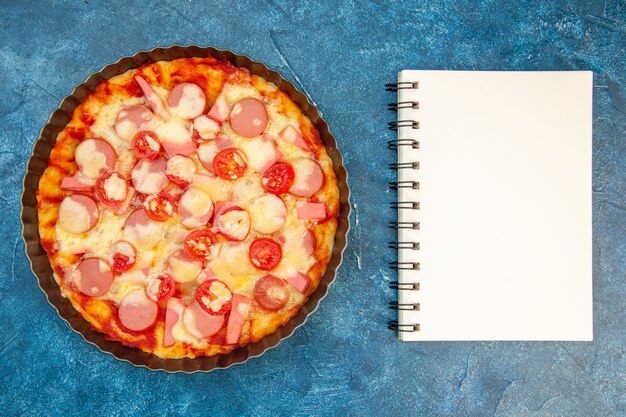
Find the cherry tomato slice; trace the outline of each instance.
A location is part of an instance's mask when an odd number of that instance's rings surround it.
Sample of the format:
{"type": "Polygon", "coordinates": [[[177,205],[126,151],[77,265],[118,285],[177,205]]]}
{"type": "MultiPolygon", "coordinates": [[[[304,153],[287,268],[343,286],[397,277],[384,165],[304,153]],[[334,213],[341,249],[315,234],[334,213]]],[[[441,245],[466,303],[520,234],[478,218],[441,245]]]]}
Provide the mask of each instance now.
{"type": "Polygon", "coordinates": [[[263,185],[268,192],[277,195],[285,194],[291,187],[295,178],[295,173],[291,165],[284,162],[277,162],[264,172],[262,181],[263,185]]]}
{"type": "Polygon", "coordinates": [[[149,195],[144,200],[142,204],[147,215],[153,220],[159,222],[163,222],[173,215],[176,211],[176,199],[167,193],[163,192],[162,193],[149,195]]]}
{"type": "Polygon", "coordinates": [[[143,159],[153,159],[158,155],[161,149],[160,141],[156,133],[149,131],[140,131],[132,138],[131,147],[133,152],[136,157],[143,159]]]}
{"type": "Polygon", "coordinates": [[[230,180],[234,180],[242,176],[245,172],[247,168],[247,163],[244,155],[238,148],[226,148],[216,154],[213,160],[213,168],[216,175],[224,179],[230,180]]]}
{"type": "Polygon", "coordinates": [[[258,269],[266,271],[269,271],[275,268],[280,262],[282,258],[282,249],[279,243],[269,238],[260,238],[254,240],[250,246],[249,255],[251,263],[258,269]]]}
{"type": "Polygon", "coordinates": [[[215,234],[206,229],[200,229],[194,231],[187,235],[183,242],[183,251],[192,258],[203,261],[209,259],[214,253],[214,246],[217,242],[217,238],[215,234]]]}
{"type": "Polygon", "coordinates": [[[99,177],[96,181],[94,189],[94,193],[97,199],[104,204],[109,205],[113,205],[118,204],[125,200],[128,192],[128,184],[126,179],[120,174],[116,172],[108,172],[99,177]]]}
{"type": "Polygon", "coordinates": [[[109,260],[112,268],[115,273],[120,274],[130,269],[135,264],[137,257],[137,252],[135,247],[129,242],[125,240],[119,240],[112,245],[109,250],[109,260]]]}
{"type": "Polygon", "coordinates": [[[156,302],[162,302],[166,301],[174,295],[175,289],[175,284],[174,280],[172,276],[168,274],[163,274],[159,276],[150,280],[149,281],[146,287],[146,295],[152,300],[156,302]]]}
{"type": "Polygon", "coordinates": [[[255,301],[263,308],[270,311],[275,311],[279,310],[285,306],[289,299],[289,291],[285,283],[285,281],[273,275],[268,274],[262,277],[256,282],[253,293],[255,301]]]}
{"type": "Polygon", "coordinates": [[[208,280],[199,285],[196,291],[196,299],[200,306],[208,313],[212,315],[222,315],[229,311],[230,311],[232,303],[232,292],[228,286],[223,282],[219,280],[208,280]]]}

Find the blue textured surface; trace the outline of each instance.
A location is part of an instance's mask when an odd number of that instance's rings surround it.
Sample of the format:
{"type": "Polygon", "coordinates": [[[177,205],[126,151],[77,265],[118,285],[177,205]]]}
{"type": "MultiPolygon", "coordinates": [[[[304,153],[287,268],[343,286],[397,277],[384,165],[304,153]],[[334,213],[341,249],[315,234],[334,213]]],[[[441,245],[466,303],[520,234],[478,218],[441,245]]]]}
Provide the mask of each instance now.
{"type": "Polygon", "coordinates": [[[402,2],[291,2],[278,0],[210,5],[191,2],[107,1],[56,2],[5,0],[0,1],[0,121],[0,204],[2,208],[0,282],[0,409],[3,415],[382,415],[610,416],[626,414],[626,190],[626,6],[623,1],[537,2],[518,1],[507,4],[484,0],[467,5],[460,1],[402,2]],[[157,373],[133,367],[99,351],[69,329],[46,302],[27,263],[20,234],[19,197],[24,169],[32,144],[49,115],[74,86],[106,64],[137,51],[176,43],[210,45],[243,53],[280,71],[309,95],[324,114],[340,144],[350,176],[353,206],[351,242],[334,286],[318,310],[295,335],[261,357],[223,371],[195,375],[157,373]],[[393,175],[385,170],[395,156],[382,145],[390,137],[384,126],[393,117],[384,107],[392,97],[381,88],[400,70],[408,67],[419,69],[594,70],[594,109],[594,343],[399,343],[384,325],[393,315],[384,305],[395,296],[386,284],[393,278],[384,265],[395,256],[385,245],[394,236],[383,221],[393,215],[386,205],[394,196],[385,189],[393,175]]]}

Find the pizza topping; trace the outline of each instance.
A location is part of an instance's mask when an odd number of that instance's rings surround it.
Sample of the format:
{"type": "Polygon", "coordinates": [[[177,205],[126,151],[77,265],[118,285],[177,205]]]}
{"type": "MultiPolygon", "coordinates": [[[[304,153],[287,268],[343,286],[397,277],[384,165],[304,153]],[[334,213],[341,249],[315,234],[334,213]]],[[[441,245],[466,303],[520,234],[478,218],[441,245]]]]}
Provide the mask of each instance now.
{"type": "Polygon", "coordinates": [[[240,337],[243,325],[249,314],[251,303],[251,299],[240,294],[233,294],[231,310],[227,326],[227,331],[225,340],[225,344],[237,344],[240,337]]]}
{"type": "Polygon", "coordinates": [[[316,247],[316,239],[314,233],[310,230],[307,229],[302,238],[302,245],[304,249],[306,254],[309,256],[313,255],[316,247]]]}
{"type": "Polygon", "coordinates": [[[217,238],[214,233],[206,229],[200,229],[189,233],[183,242],[183,251],[190,257],[202,261],[213,259],[217,253],[216,242],[217,244],[217,238]]]}
{"type": "Polygon", "coordinates": [[[153,278],[149,278],[145,289],[147,297],[156,302],[163,302],[167,301],[174,295],[175,289],[175,285],[174,280],[171,275],[167,274],[162,274],[157,277],[153,278]]]}
{"type": "Polygon", "coordinates": [[[160,192],[169,182],[165,171],[167,164],[166,160],[162,158],[158,158],[153,160],[145,159],[139,160],[132,170],[131,177],[133,185],[138,192],[145,194],[155,194],[160,192]]]}
{"type": "Polygon", "coordinates": [[[167,161],[166,174],[169,180],[180,187],[186,187],[191,182],[196,171],[196,166],[194,161],[190,158],[180,155],[175,155],[167,161]]]}
{"type": "Polygon", "coordinates": [[[216,212],[215,218],[213,222],[214,226],[217,227],[221,234],[230,240],[239,241],[245,239],[249,232],[251,223],[249,214],[246,210],[236,205],[232,205],[221,210],[216,212]]]}
{"type": "Polygon", "coordinates": [[[110,267],[105,261],[99,258],[93,257],[84,259],[79,263],[76,269],[78,276],[78,288],[80,292],[88,296],[95,297],[101,296],[108,292],[113,282],[114,277],[110,267]]]}
{"type": "Polygon", "coordinates": [[[95,201],[91,198],[84,195],[75,194],[67,197],[63,200],[59,207],[58,218],[58,225],[64,230],[70,233],[78,234],[86,232],[95,226],[99,219],[99,210],[95,201]]]}
{"type": "Polygon", "coordinates": [[[191,335],[197,338],[204,338],[212,336],[218,332],[223,327],[224,321],[224,315],[213,315],[206,312],[197,301],[195,301],[185,308],[183,315],[183,323],[191,335]]]}
{"type": "Polygon", "coordinates": [[[75,152],[75,159],[82,175],[88,178],[96,179],[104,173],[113,169],[117,161],[117,154],[111,145],[105,141],[100,139],[87,139],[78,145],[75,152]]]}
{"type": "Polygon", "coordinates": [[[293,166],[295,174],[294,182],[289,191],[291,194],[302,197],[310,197],[320,190],[323,184],[324,178],[322,170],[318,163],[310,159],[304,158],[293,161],[293,166]]]}
{"type": "Polygon", "coordinates": [[[62,190],[71,191],[88,192],[92,191],[95,184],[94,179],[84,178],[77,175],[73,176],[67,176],[62,179],[60,186],[62,190]]]}
{"type": "Polygon", "coordinates": [[[165,318],[165,324],[163,346],[167,347],[171,346],[175,344],[175,339],[172,333],[173,327],[178,323],[182,316],[184,309],[184,305],[180,299],[174,298],[170,298],[167,303],[165,318]]]}
{"type": "Polygon", "coordinates": [[[214,104],[208,114],[208,116],[217,121],[221,123],[225,121],[228,117],[229,111],[229,107],[226,101],[226,98],[222,92],[217,98],[214,104]]]}
{"type": "Polygon", "coordinates": [[[119,240],[110,247],[108,259],[114,272],[120,274],[132,268],[137,259],[137,252],[135,247],[130,242],[123,240],[119,240]]]}
{"type": "Polygon", "coordinates": [[[291,126],[286,126],[288,127],[284,128],[279,137],[284,141],[300,148],[307,151],[311,150],[309,146],[303,137],[297,132],[295,128],[291,126]]]}
{"type": "Polygon", "coordinates": [[[125,200],[128,193],[128,185],[126,179],[120,174],[116,172],[108,172],[99,177],[96,182],[94,193],[98,200],[104,204],[118,204],[125,200]]]}
{"type": "Polygon", "coordinates": [[[147,215],[153,220],[160,222],[164,222],[176,212],[176,201],[172,196],[164,192],[147,196],[144,200],[142,204],[147,215]]]}
{"type": "Polygon", "coordinates": [[[179,250],[170,255],[167,262],[174,280],[179,283],[185,283],[193,280],[202,272],[202,262],[199,261],[189,256],[182,250],[179,250]]]}
{"type": "Polygon", "coordinates": [[[282,199],[272,194],[263,194],[252,201],[249,207],[252,224],[253,229],[260,233],[269,234],[276,232],[284,225],[287,217],[287,209],[282,199]]]}
{"type": "Polygon", "coordinates": [[[280,262],[282,258],[282,249],[279,243],[269,238],[260,238],[254,240],[250,246],[249,255],[251,263],[258,269],[266,271],[269,271],[275,268],[280,262]]]}
{"type": "Polygon", "coordinates": [[[220,123],[208,116],[204,115],[200,115],[194,119],[193,124],[193,128],[197,134],[197,137],[195,137],[195,143],[200,144],[215,139],[221,131],[221,127],[220,123]]]}
{"type": "Polygon", "coordinates": [[[298,291],[303,294],[305,294],[309,288],[311,283],[310,278],[306,275],[296,270],[296,273],[287,279],[287,283],[288,283],[298,291]]]}
{"type": "Polygon", "coordinates": [[[187,128],[177,120],[170,119],[160,123],[153,129],[157,134],[164,149],[168,156],[171,157],[177,154],[187,156],[196,151],[196,147],[191,138],[191,135],[188,128],[187,128]]]}
{"type": "Polygon", "coordinates": [[[162,223],[153,221],[150,219],[143,208],[141,208],[131,213],[127,219],[123,229],[123,235],[138,246],[147,247],[151,247],[157,244],[162,239],[163,229],[162,223]]]}
{"type": "Polygon", "coordinates": [[[134,154],[137,158],[152,159],[158,155],[161,149],[161,145],[158,137],[155,132],[147,131],[140,131],[132,138],[131,148],[134,154]]]}
{"type": "Polygon", "coordinates": [[[198,157],[200,161],[204,168],[208,170],[209,172],[214,173],[213,165],[213,161],[218,152],[223,149],[232,147],[234,144],[233,140],[229,137],[225,135],[221,135],[214,141],[200,145],[198,148],[198,157]]]}
{"type": "Polygon", "coordinates": [[[158,314],[158,304],[154,301],[148,298],[143,290],[138,289],[131,292],[124,297],[121,302],[118,309],[118,316],[123,327],[131,331],[142,331],[151,327],[155,324],[158,314]]]}
{"type": "Polygon", "coordinates": [[[322,220],[326,218],[327,214],[326,205],[320,202],[297,202],[296,206],[297,210],[298,219],[305,220],[322,220]]]}
{"type": "Polygon", "coordinates": [[[268,122],[268,117],[267,112],[263,103],[257,99],[253,98],[246,98],[237,102],[233,106],[229,116],[230,125],[234,132],[241,136],[250,138],[261,135],[266,129],[268,122]]]}
{"type": "Polygon", "coordinates": [[[197,85],[193,83],[182,83],[177,85],[172,89],[168,98],[168,102],[171,112],[175,114],[176,116],[187,119],[192,119],[202,114],[206,105],[206,97],[202,89],[197,85]]]}
{"type": "Polygon", "coordinates": [[[212,315],[222,315],[226,313],[231,309],[232,293],[229,287],[222,281],[214,279],[206,281],[199,285],[196,291],[196,300],[205,311],[212,315]]]}
{"type": "Polygon", "coordinates": [[[294,182],[295,174],[293,168],[288,163],[282,162],[277,162],[264,172],[262,181],[263,185],[268,192],[273,194],[280,195],[286,193],[290,188],[294,182]]]}
{"type": "Polygon", "coordinates": [[[179,201],[179,215],[181,219],[181,222],[185,227],[193,229],[202,227],[206,225],[210,219],[213,213],[213,204],[209,195],[195,188],[190,188],[184,192],[179,201]]]}
{"type": "Polygon", "coordinates": [[[216,154],[213,160],[213,170],[216,175],[223,179],[234,180],[244,175],[247,168],[247,162],[245,156],[239,149],[233,147],[231,148],[227,148],[220,151],[216,154]]]}
{"type": "Polygon", "coordinates": [[[124,108],[118,115],[114,127],[116,132],[119,137],[126,141],[131,140],[138,131],[146,128],[148,124],[155,115],[146,106],[139,104],[124,108]]]}
{"type": "Polygon", "coordinates": [[[256,282],[253,293],[255,301],[265,310],[274,311],[279,310],[285,306],[289,299],[289,291],[286,286],[285,281],[273,275],[269,274],[262,277],[256,282]]]}
{"type": "Polygon", "coordinates": [[[154,113],[166,119],[169,118],[169,114],[164,105],[162,101],[160,96],[156,93],[144,78],[139,75],[135,75],[134,78],[137,83],[138,83],[146,98],[150,104],[154,113]]]}
{"type": "Polygon", "coordinates": [[[262,174],[277,161],[281,159],[283,155],[278,150],[273,141],[264,136],[263,136],[246,141],[240,145],[246,155],[249,166],[251,170],[258,172],[262,174]]]}

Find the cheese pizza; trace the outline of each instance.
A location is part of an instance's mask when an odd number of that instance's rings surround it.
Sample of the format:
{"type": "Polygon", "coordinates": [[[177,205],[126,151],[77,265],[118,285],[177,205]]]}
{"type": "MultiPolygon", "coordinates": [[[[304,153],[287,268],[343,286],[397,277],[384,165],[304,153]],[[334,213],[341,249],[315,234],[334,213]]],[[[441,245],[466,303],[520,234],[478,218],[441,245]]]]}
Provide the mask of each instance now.
{"type": "Polygon", "coordinates": [[[273,84],[227,62],[208,57],[178,59],[147,64],[102,82],[74,110],[70,121],[58,135],[37,192],[40,240],[48,256],[61,292],[96,331],[104,333],[105,337],[164,358],[196,357],[223,354],[269,335],[296,315],[318,285],[331,256],[339,210],[339,193],[333,165],[315,127],[290,98],[273,84]]]}

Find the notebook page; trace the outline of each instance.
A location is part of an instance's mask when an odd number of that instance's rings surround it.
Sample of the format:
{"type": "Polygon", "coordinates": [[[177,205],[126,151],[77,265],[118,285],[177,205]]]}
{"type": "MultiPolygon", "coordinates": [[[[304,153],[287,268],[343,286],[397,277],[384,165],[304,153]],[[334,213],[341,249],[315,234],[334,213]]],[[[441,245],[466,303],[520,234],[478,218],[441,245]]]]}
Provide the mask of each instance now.
{"type": "Polygon", "coordinates": [[[400,311],[399,323],[420,323],[420,332],[399,333],[401,340],[592,340],[592,215],[591,211],[592,109],[592,72],[507,72],[401,71],[398,81],[418,81],[419,89],[399,90],[398,101],[419,101],[419,109],[401,109],[397,120],[410,119],[419,121],[419,129],[400,128],[398,137],[419,139],[419,150],[402,145],[397,153],[399,162],[420,161],[419,170],[399,170],[399,181],[419,180],[419,190],[400,189],[398,199],[402,201],[420,201],[420,210],[398,210],[399,221],[419,222],[419,230],[399,230],[399,240],[420,242],[420,250],[399,250],[400,262],[420,262],[420,271],[400,271],[399,282],[420,282],[420,291],[399,291],[399,303],[420,303],[420,311],[400,311]]]}

